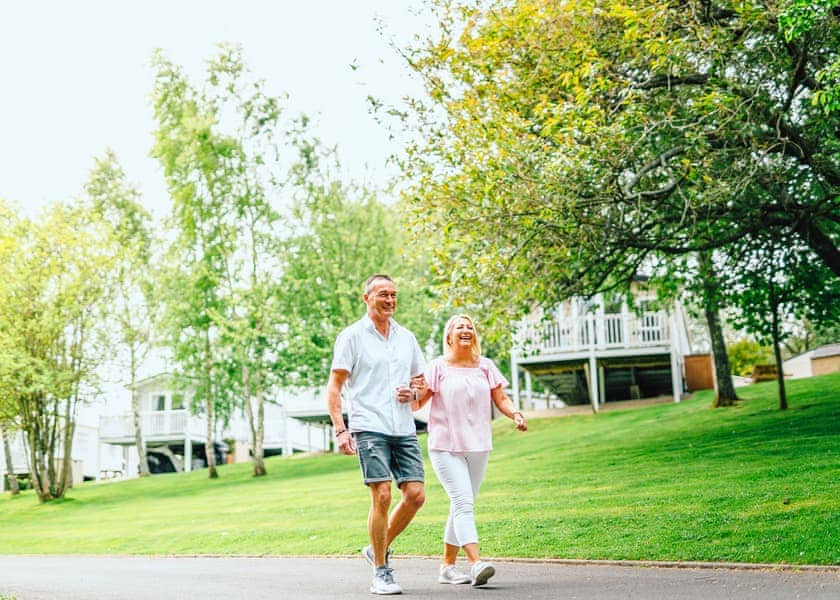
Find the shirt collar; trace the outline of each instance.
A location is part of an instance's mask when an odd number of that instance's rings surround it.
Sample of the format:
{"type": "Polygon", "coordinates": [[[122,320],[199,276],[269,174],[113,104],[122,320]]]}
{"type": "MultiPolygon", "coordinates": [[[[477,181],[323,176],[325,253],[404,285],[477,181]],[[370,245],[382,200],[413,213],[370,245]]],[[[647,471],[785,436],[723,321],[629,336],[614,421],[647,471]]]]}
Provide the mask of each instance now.
{"type": "MultiPolygon", "coordinates": [[[[380,335],[376,328],[374,323],[368,314],[364,314],[363,320],[365,323],[365,327],[370,331],[380,335]]],[[[389,319],[389,333],[391,337],[399,330],[400,326],[393,317],[389,319]]]]}

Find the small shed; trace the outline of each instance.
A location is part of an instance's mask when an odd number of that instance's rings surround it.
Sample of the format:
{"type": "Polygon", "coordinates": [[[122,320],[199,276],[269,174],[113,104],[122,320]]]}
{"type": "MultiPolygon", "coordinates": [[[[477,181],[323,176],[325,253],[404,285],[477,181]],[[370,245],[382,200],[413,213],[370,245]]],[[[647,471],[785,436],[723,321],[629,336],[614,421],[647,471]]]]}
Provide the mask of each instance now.
{"type": "Polygon", "coordinates": [[[813,375],[822,375],[836,372],[840,372],[840,343],[835,343],[822,346],[814,350],[811,360],[812,371],[813,375]]]}

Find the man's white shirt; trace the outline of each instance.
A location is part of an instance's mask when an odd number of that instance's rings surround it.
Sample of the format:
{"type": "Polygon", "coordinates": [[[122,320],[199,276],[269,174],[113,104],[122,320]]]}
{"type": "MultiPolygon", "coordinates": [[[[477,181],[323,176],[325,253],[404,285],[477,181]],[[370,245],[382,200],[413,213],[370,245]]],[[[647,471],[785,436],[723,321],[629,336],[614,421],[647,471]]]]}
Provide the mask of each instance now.
{"type": "Polygon", "coordinates": [[[331,369],[350,372],[345,384],[350,432],[367,431],[393,435],[410,435],[416,433],[411,403],[401,403],[396,398],[396,389],[401,385],[407,385],[412,377],[422,374],[424,367],[424,359],[415,335],[391,318],[388,338],[383,337],[376,329],[370,317],[366,315],[342,331],[336,339],[331,369]]]}

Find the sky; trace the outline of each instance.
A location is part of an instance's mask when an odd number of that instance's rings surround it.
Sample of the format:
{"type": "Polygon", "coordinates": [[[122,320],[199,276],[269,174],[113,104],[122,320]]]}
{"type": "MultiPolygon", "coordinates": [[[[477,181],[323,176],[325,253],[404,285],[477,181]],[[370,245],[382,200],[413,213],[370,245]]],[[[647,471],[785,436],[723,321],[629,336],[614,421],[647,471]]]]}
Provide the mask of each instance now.
{"type": "MultiPolygon", "coordinates": [[[[337,145],[345,177],[381,186],[397,169],[385,165],[387,157],[399,148],[369,113],[368,95],[394,104],[403,96],[421,89],[389,42],[402,46],[429,28],[430,18],[417,16],[418,0],[240,0],[224,2],[216,0],[74,1],[0,0],[0,199],[15,202],[25,215],[34,218],[47,204],[79,198],[95,159],[112,147],[131,181],[141,192],[143,202],[158,221],[169,213],[170,203],[158,163],[148,156],[154,125],[149,97],[154,76],[149,62],[154,48],[163,48],[171,60],[182,67],[195,85],[203,80],[205,63],[221,41],[241,44],[246,63],[255,76],[265,80],[270,94],[288,94],[288,114],[306,113],[315,119],[314,133],[327,145],[337,145]]],[[[107,403],[128,400],[119,373],[110,373],[105,382],[107,403]]],[[[141,373],[147,376],[163,368],[159,359],[151,359],[141,373]]]]}
{"type": "Polygon", "coordinates": [[[172,62],[182,66],[195,85],[203,79],[205,60],[215,53],[218,42],[241,43],[246,63],[256,76],[266,80],[270,94],[289,93],[289,115],[304,112],[315,119],[314,132],[326,145],[337,145],[345,177],[379,186],[397,171],[385,159],[399,147],[369,113],[368,95],[396,104],[403,95],[419,93],[420,85],[388,42],[403,46],[414,36],[428,30],[430,18],[417,15],[418,0],[240,0],[224,2],[216,0],[77,1],[0,1],[0,199],[14,202],[32,218],[48,203],[79,198],[93,161],[111,147],[116,153],[130,181],[140,189],[144,203],[158,219],[168,213],[170,205],[159,166],[149,155],[154,125],[149,97],[153,80],[150,58],[154,48],[163,48],[172,62]]]}

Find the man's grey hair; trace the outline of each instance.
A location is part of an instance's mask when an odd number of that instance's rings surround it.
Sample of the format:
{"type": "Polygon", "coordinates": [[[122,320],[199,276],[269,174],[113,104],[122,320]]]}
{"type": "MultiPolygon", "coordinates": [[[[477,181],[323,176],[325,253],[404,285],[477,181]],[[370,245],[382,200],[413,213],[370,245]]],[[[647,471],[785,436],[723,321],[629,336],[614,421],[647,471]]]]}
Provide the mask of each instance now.
{"type": "Polygon", "coordinates": [[[394,283],[393,279],[389,275],[385,274],[374,274],[369,277],[366,281],[365,286],[365,294],[369,294],[372,288],[373,284],[376,280],[385,280],[394,283]]]}

